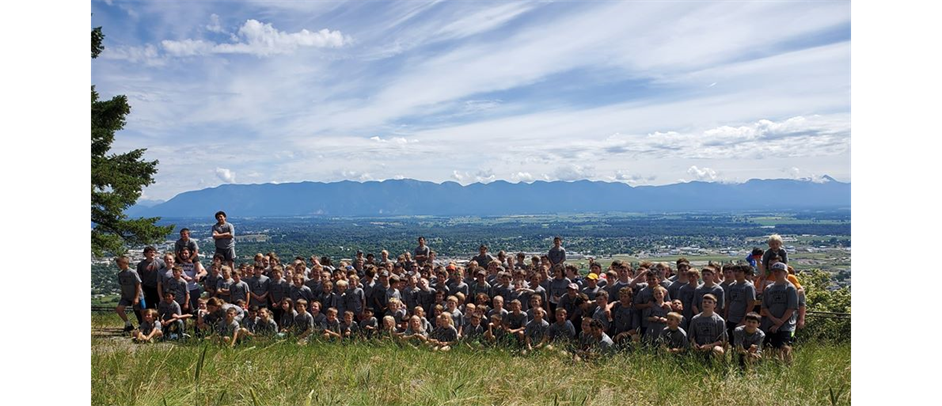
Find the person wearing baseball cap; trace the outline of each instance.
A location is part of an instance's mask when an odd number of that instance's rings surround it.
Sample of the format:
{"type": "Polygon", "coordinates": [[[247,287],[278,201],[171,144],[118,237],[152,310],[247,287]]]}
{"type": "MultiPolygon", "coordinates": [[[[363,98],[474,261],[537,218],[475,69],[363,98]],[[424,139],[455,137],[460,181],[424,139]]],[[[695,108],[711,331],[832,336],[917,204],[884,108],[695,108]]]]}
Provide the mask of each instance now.
{"type": "Polygon", "coordinates": [[[788,270],[786,263],[777,262],[770,267],[775,282],[764,290],[761,309],[763,317],[761,327],[764,332],[776,355],[787,363],[791,362],[792,331],[796,329],[798,310],[798,292],[795,286],[787,280],[788,270]]]}

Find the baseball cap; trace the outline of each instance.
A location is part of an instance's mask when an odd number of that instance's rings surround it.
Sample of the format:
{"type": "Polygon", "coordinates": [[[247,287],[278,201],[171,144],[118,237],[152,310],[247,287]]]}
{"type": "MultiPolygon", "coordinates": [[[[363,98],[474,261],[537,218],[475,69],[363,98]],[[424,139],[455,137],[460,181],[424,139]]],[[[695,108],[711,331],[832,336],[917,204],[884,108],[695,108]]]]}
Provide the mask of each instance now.
{"type": "Polygon", "coordinates": [[[772,265],[771,270],[774,271],[778,270],[787,272],[787,266],[785,263],[779,262],[772,265]]]}
{"type": "Polygon", "coordinates": [[[593,273],[589,273],[586,277],[587,279],[596,280],[600,277],[597,274],[593,273]]]}
{"type": "Polygon", "coordinates": [[[569,289],[578,290],[578,285],[574,283],[570,283],[567,287],[569,289]]]}

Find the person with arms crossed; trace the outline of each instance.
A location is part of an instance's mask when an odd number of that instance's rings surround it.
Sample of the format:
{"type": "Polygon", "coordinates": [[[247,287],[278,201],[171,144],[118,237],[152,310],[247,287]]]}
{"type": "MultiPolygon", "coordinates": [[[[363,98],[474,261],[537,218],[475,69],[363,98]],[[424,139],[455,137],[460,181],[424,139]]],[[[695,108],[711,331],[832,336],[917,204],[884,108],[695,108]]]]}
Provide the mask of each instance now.
{"type": "Polygon", "coordinates": [[[234,268],[235,249],[234,246],[234,226],[226,221],[227,216],[224,211],[218,211],[215,215],[217,223],[212,226],[212,236],[215,242],[216,252],[223,255],[230,268],[234,268]]]}

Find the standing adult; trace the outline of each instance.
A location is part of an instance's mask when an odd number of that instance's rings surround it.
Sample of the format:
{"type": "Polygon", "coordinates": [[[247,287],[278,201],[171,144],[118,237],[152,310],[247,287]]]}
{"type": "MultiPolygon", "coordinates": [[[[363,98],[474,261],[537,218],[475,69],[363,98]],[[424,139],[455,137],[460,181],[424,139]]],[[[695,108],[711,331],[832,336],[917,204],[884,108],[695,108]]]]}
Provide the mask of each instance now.
{"type": "Polygon", "coordinates": [[[418,247],[415,248],[414,253],[414,259],[419,267],[421,267],[425,265],[429,259],[431,249],[426,245],[426,241],[424,237],[420,236],[418,239],[418,247]]]}
{"type": "Polygon", "coordinates": [[[228,263],[229,267],[234,269],[234,260],[235,256],[234,241],[234,226],[226,221],[227,216],[224,211],[218,211],[215,215],[217,222],[212,228],[212,236],[215,242],[216,253],[224,256],[224,260],[228,263]]]}
{"type": "Polygon", "coordinates": [[[488,246],[482,243],[479,247],[479,253],[480,254],[470,259],[475,262],[481,267],[487,269],[489,266],[490,262],[496,260],[493,256],[488,253],[488,246]]]}
{"type": "Polygon", "coordinates": [[[556,236],[553,241],[554,247],[550,249],[548,253],[548,257],[552,265],[555,265],[563,262],[566,260],[566,256],[565,249],[561,246],[562,238],[558,236],[556,236]]]}
{"type": "Polygon", "coordinates": [[[192,255],[198,258],[199,254],[197,241],[190,238],[190,231],[187,227],[180,230],[180,239],[177,240],[174,245],[174,255],[179,256],[183,248],[189,248],[192,255]]]}

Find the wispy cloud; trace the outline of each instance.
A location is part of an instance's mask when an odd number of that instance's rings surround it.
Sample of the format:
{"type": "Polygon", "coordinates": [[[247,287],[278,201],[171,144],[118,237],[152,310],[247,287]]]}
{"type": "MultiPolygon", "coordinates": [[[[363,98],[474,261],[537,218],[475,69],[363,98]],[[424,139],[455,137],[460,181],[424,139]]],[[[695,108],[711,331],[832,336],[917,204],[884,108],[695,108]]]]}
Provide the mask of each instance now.
{"type": "Polygon", "coordinates": [[[794,3],[516,2],[275,2],[259,1],[224,3],[131,3],[138,18],[127,19],[127,12],[102,2],[92,2],[95,23],[106,26],[106,52],[93,63],[92,81],[103,95],[127,94],[134,109],[115,144],[122,148],[148,147],[148,158],[161,160],[156,183],[147,195],[166,199],[190,189],[240,181],[365,180],[404,177],[436,181],[474,182],[593,179],[640,185],[671,183],[683,178],[735,182],[755,177],[800,177],[781,168],[801,168],[799,176],[850,176],[849,2],[794,3]]]}
{"type": "Polygon", "coordinates": [[[228,33],[221,25],[220,19],[219,15],[215,14],[211,14],[210,19],[210,23],[204,27],[209,31],[216,33],[228,33]]]}

